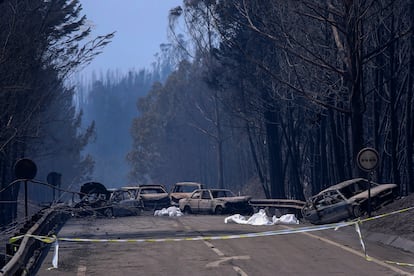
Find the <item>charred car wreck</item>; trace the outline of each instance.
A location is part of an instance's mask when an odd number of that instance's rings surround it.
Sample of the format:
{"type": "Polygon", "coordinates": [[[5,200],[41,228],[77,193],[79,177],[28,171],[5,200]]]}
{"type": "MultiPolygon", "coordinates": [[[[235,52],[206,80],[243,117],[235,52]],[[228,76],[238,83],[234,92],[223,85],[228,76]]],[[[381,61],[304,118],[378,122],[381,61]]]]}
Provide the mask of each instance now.
{"type": "Polygon", "coordinates": [[[249,204],[250,196],[237,196],[229,190],[225,189],[196,189],[189,198],[184,198],[179,201],[179,207],[181,211],[188,214],[191,213],[209,213],[221,215],[222,214],[235,214],[233,213],[251,214],[253,210],[252,206],[249,204]]]}
{"type": "Polygon", "coordinates": [[[343,220],[357,218],[368,212],[368,209],[375,210],[393,201],[397,196],[397,184],[379,184],[371,181],[370,184],[367,179],[361,178],[356,178],[339,183],[335,185],[331,186],[315,195],[310,198],[302,209],[303,218],[314,224],[335,223],[343,220]],[[370,201],[369,198],[369,188],[370,186],[370,201]]]}
{"type": "Polygon", "coordinates": [[[98,182],[87,182],[81,186],[79,194],[80,201],[74,205],[77,214],[81,216],[94,215],[105,215],[105,213],[111,193],[108,191],[104,185],[98,182]]]}
{"type": "Polygon", "coordinates": [[[134,195],[131,191],[122,188],[108,189],[102,184],[98,182],[89,182],[82,185],[79,193],[80,201],[74,205],[76,213],[81,216],[89,216],[87,215],[112,217],[117,216],[138,215],[142,212],[142,203],[134,197],[134,195]]]}

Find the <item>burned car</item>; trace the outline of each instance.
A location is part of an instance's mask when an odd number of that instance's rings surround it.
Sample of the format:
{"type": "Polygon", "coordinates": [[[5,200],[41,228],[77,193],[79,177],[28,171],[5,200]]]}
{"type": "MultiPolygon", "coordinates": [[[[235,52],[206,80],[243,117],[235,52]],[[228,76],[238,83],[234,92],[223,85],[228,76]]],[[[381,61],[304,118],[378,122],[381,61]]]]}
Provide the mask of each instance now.
{"type": "Polygon", "coordinates": [[[237,196],[233,194],[234,193],[227,189],[196,189],[189,198],[184,198],[179,201],[179,207],[181,211],[188,214],[191,213],[206,213],[221,214],[230,213],[251,214],[253,210],[249,203],[251,196],[237,196]]]}
{"type": "Polygon", "coordinates": [[[142,204],[140,200],[136,199],[132,191],[122,188],[116,188],[114,189],[107,189],[110,193],[110,197],[107,203],[103,212],[107,217],[119,216],[140,215],[142,208],[142,204]]]}
{"type": "Polygon", "coordinates": [[[80,201],[75,204],[74,207],[77,214],[82,216],[93,215],[104,215],[108,201],[110,197],[110,193],[102,183],[96,182],[87,182],[82,185],[79,193],[80,201]]]}
{"type": "Polygon", "coordinates": [[[82,185],[80,189],[79,196],[81,201],[87,201],[91,202],[95,201],[100,200],[100,199],[105,200],[109,199],[110,194],[106,188],[102,183],[96,182],[87,182],[82,185]]]}
{"type": "Polygon", "coordinates": [[[90,215],[111,217],[115,216],[138,215],[140,214],[142,207],[141,202],[135,198],[134,193],[126,189],[118,188],[108,189],[102,184],[98,182],[89,182],[82,185],[79,193],[80,201],[74,207],[78,214],[78,215],[85,216],[90,215]]]}
{"type": "Polygon", "coordinates": [[[190,197],[193,191],[197,189],[202,189],[204,185],[196,182],[177,182],[179,183],[175,183],[170,192],[171,205],[174,206],[179,206],[179,200],[181,199],[190,197]]]}
{"type": "MultiPolygon", "coordinates": [[[[358,218],[368,212],[369,207],[368,203],[369,195],[369,183],[367,179],[361,178],[357,178],[345,181],[329,187],[310,198],[302,209],[303,218],[314,224],[333,223],[348,219],[358,218]]],[[[371,181],[370,198],[370,205],[371,210],[375,210],[393,201],[396,197],[398,188],[396,184],[379,184],[371,181]]]]}
{"type": "Polygon", "coordinates": [[[133,192],[134,196],[136,199],[141,201],[141,205],[143,210],[155,210],[164,208],[168,208],[170,205],[170,198],[168,193],[163,185],[155,184],[148,185],[141,185],[134,187],[123,187],[133,192]]]}

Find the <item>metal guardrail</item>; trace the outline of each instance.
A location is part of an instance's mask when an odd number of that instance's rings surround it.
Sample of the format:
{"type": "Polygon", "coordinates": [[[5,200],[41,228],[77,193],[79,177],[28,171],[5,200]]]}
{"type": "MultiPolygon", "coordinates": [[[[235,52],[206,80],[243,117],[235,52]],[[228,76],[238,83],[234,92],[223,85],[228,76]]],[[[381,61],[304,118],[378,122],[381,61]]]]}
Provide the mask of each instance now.
{"type": "Polygon", "coordinates": [[[304,207],[305,203],[306,202],[298,200],[282,199],[251,199],[249,202],[250,205],[254,207],[264,207],[262,208],[270,207],[279,208],[296,209],[300,210],[304,207]]]}
{"type": "MultiPolygon", "coordinates": [[[[42,242],[29,237],[24,237],[19,244],[14,247],[15,252],[9,261],[0,271],[0,275],[32,275],[35,269],[36,269],[37,261],[41,256],[43,246],[42,242]]],[[[40,218],[27,232],[21,234],[38,235],[48,235],[55,231],[57,228],[65,222],[69,215],[53,208],[45,210],[43,215],[40,218]]]]}

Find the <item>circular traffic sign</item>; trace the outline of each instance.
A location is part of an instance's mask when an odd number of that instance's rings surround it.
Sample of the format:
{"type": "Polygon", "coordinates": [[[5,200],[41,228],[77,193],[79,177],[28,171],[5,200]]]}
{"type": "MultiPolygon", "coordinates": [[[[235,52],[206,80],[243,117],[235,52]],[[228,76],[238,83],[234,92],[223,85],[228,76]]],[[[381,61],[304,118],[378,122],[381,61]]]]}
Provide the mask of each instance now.
{"type": "Polygon", "coordinates": [[[19,179],[26,179],[31,180],[36,176],[37,172],[37,167],[35,163],[31,160],[27,158],[22,158],[17,161],[14,166],[15,176],[19,179]]]}
{"type": "Polygon", "coordinates": [[[379,155],[377,151],[375,149],[371,148],[364,148],[358,153],[357,158],[357,163],[360,169],[361,169],[368,172],[375,170],[378,165],[379,161],[379,155]]]}
{"type": "Polygon", "coordinates": [[[47,183],[52,185],[55,186],[59,186],[61,181],[61,174],[60,174],[56,172],[50,172],[47,176],[47,183]]]}

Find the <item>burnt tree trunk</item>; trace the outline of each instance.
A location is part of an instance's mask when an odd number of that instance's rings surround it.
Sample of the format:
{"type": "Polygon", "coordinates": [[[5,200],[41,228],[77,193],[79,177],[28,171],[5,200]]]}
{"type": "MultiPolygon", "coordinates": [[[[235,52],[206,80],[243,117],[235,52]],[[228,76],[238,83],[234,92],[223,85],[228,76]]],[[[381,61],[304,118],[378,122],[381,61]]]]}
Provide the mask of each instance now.
{"type": "Polygon", "coordinates": [[[278,112],[274,111],[266,111],[265,114],[266,126],[267,140],[267,144],[269,156],[269,166],[270,188],[270,192],[271,198],[285,198],[285,193],[284,180],[282,168],[283,164],[282,159],[282,152],[280,144],[281,142],[280,133],[278,124],[279,120],[279,116],[278,112]]]}
{"type": "MultiPolygon", "coordinates": [[[[414,91],[413,87],[414,83],[414,35],[412,32],[410,35],[410,50],[409,63],[408,80],[407,97],[405,105],[406,123],[405,129],[406,151],[406,165],[407,181],[408,189],[407,193],[414,193],[414,162],[413,158],[414,150],[413,151],[414,143],[414,138],[413,115],[414,111],[412,101],[413,103],[413,95],[414,91]]],[[[411,28],[414,28],[414,1],[410,1],[410,12],[411,28]]]]}
{"type": "MultiPolygon", "coordinates": [[[[390,100],[389,104],[390,106],[389,110],[390,122],[390,147],[392,175],[392,182],[400,184],[400,175],[398,165],[399,158],[398,155],[398,120],[396,112],[397,108],[397,83],[395,75],[397,67],[395,63],[395,45],[396,44],[392,43],[389,48],[390,63],[389,66],[389,82],[390,100]]],[[[394,37],[395,33],[394,26],[394,19],[395,18],[391,17],[391,22],[390,33],[391,37],[394,37]]]]}

